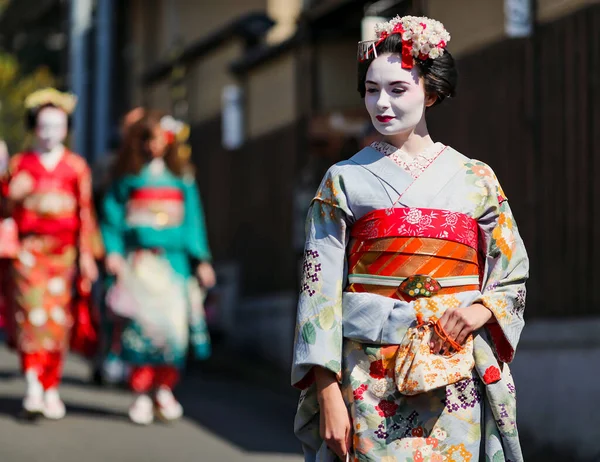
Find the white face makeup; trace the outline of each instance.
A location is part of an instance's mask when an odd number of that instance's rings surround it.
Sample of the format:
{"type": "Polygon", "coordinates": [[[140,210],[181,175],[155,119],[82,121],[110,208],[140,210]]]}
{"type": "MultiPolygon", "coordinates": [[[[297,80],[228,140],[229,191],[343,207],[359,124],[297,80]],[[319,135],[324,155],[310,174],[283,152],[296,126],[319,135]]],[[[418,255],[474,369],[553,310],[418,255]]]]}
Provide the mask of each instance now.
{"type": "Polygon", "coordinates": [[[367,72],[365,102],[366,108],[376,129],[383,135],[393,135],[413,131],[424,117],[426,103],[426,95],[416,66],[411,69],[404,69],[401,65],[401,57],[397,54],[382,54],[372,62],[367,72]]]}
{"type": "Polygon", "coordinates": [[[68,129],[68,119],[67,115],[63,110],[53,107],[46,107],[40,111],[37,117],[37,123],[35,131],[37,139],[37,144],[40,150],[45,151],[50,151],[62,145],[67,135],[68,129]]]}

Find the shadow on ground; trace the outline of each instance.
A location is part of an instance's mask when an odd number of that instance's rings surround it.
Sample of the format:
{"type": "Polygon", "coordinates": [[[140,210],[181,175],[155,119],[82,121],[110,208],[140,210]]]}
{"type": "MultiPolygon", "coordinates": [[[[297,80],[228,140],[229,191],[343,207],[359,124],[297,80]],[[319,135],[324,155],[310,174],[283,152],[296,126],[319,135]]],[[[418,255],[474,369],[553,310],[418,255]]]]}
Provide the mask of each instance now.
{"type": "MultiPolygon", "coordinates": [[[[292,390],[284,379],[282,372],[263,364],[259,365],[251,360],[236,367],[225,366],[233,363],[232,358],[238,358],[239,354],[217,352],[210,361],[199,363],[192,362],[175,392],[184,407],[186,419],[195,423],[216,436],[247,452],[290,454],[301,454],[301,447],[293,432],[293,422],[298,394],[292,390]]],[[[62,395],[68,409],[68,416],[79,415],[108,421],[127,420],[127,408],[120,413],[104,408],[97,404],[83,406],[79,398],[76,403],[69,402],[69,394],[66,390],[62,395]]],[[[0,395],[0,413],[25,424],[37,423],[24,418],[21,409],[22,396],[14,391],[0,395]]],[[[93,381],[90,370],[89,381],[84,372],[81,376],[65,375],[62,383],[82,389],[91,394],[100,389],[93,381]]],[[[0,381],[7,382],[22,380],[19,371],[13,368],[0,368],[0,381]]],[[[103,393],[130,394],[119,387],[103,387],[103,393]]]]}
{"type": "MultiPolygon", "coordinates": [[[[71,403],[65,399],[68,410],[70,416],[76,415],[111,420],[127,420],[127,413],[118,413],[98,407],[90,406],[85,406],[71,403]]],[[[22,396],[2,396],[0,399],[0,414],[8,416],[23,424],[33,424],[37,423],[38,419],[27,417],[22,410],[22,396]]]]}
{"type": "Polygon", "coordinates": [[[293,424],[298,395],[289,385],[283,372],[263,362],[249,358],[242,362],[238,353],[217,352],[210,361],[202,363],[191,363],[185,379],[177,391],[177,395],[184,407],[187,417],[216,435],[249,452],[292,454],[302,454],[301,447],[293,432],[293,424]],[[245,364],[234,365],[236,360],[245,364]]]}

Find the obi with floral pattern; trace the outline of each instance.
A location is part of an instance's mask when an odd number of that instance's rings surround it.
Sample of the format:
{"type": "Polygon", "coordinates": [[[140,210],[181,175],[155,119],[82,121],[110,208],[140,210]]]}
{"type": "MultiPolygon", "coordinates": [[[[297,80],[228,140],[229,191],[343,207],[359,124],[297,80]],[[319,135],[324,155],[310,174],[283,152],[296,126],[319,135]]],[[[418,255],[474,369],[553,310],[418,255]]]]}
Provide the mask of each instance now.
{"type": "Polygon", "coordinates": [[[374,211],[364,216],[353,225],[350,235],[348,262],[348,285],[345,290],[349,292],[368,292],[408,301],[423,296],[442,295],[468,290],[478,290],[480,281],[479,262],[477,247],[477,222],[467,215],[442,210],[409,208],[394,208],[374,211]]]}

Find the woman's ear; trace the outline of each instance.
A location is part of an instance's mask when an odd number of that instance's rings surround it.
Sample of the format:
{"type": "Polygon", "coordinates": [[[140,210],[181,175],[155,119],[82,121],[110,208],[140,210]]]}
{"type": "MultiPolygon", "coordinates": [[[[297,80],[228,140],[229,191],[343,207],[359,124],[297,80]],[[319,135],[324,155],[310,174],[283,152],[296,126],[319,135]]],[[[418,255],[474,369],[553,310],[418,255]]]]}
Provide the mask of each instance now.
{"type": "Polygon", "coordinates": [[[426,95],[426,98],[425,103],[426,107],[430,107],[434,105],[437,100],[437,96],[434,92],[433,94],[430,94],[426,95]]]}

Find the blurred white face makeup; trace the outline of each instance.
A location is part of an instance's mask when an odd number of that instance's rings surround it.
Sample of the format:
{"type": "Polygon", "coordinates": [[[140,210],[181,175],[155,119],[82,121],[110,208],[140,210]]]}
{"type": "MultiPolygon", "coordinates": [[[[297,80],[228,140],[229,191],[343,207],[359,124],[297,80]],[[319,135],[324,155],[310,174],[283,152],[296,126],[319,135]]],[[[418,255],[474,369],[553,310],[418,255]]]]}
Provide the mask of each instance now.
{"type": "Polygon", "coordinates": [[[414,130],[424,116],[426,104],[426,96],[416,66],[411,69],[404,69],[401,65],[401,57],[397,54],[382,54],[372,62],[367,72],[365,86],[366,84],[365,105],[374,126],[382,135],[394,135],[414,130]]]}
{"type": "Polygon", "coordinates": [[[37,144],[40,149],[44,151],[50,151],[57,147],[61,146],[67,136],[68,128],[68,119],[67,115],[63,110],[53,107],[46,107],[40,111],[37,117],[37,123],[35,131],[37,139],[37,144]]]}

